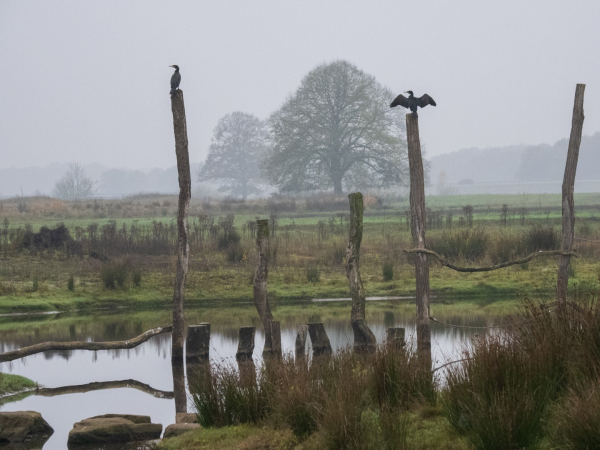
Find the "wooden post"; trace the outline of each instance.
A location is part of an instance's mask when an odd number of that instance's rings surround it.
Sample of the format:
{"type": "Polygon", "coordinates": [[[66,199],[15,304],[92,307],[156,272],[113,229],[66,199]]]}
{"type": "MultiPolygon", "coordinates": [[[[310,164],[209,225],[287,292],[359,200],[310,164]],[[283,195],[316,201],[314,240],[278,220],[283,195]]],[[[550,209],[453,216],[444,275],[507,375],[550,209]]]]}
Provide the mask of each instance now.
{"type": "Polygon", "coordinates": [[[271,349],[263,349],[263,357],[271,357],[282,358],[281,336],[280,322],[271,320],[270,322],[271,344],[271,349]]]}
{"type": "Polygon", "coordinates": [[[241,327],[239,330],[239,339],[238,348],[236,354],[236,360],[241,361],[249,360],[253,358],[253,353],[255,345],[255,327],[241,327]]]}
{"type": "Polygon", "coordinates": [[[306,362],[306,343],[308,335],[308,325],[300,325],[298,328],[297,334],[295,342],[295,358],[296,362],[306,362]]]}
{"type": "Polygon", "coordinates": [[[183,93],[180,89],[171,95],[171,102],[173,118],[177,164],[180,190],[179,194],[177,223],[178,233],[178,253],[175,284],[174,284],[173,307],[172,357],[172,359],[183,359],[184,330],[184,319],[183,315],[185,292],[185,284],[187,276],[189,257],[188,226],[188,213],[191,194],[191,179],[188,146],[187,129],[183,93]]]}
{"type": "Polygon", "coordinates": [[[308,323],[308,329],[313,349],[313,356],[316,357],[324,355],[326,356],[332,354],[332,348],[323,323],[308,323]]]}
{"type": "Polygon", "coordinates": [[[352,299],[351,322],[354,333],[354,350],[358,352],[371,352],[375,350],[376,346],[376,339],[366,323],[365,316],[366,297],[360,273],[360,249],[363,231],[363,197],[361,193],[357,192],[348,195],[350,207],[349,232],[349,241],[346,253],[346,273],[349,284],[352,299]]]}
{"type": "MultiPolygon", "coordinates": [[[[575,213],[574,206],[574,186],[584,119],[583,103],[584,99],[585,84],[577,84],[576,88],[572,120],[572,126],[562,188],[562,241],[561,248],[562,252],[571,252],[574,238],[575,213]]],[[[568,269],[570,262],[570,255],[561,255],[558,262],[557,285],[556,299],[560,307],[566,305],[568,288],[568,269]]]]}
{"type": "Polygon", "coordinates": [[[200,323],[202,324],[188,326],[186,345],[186,362],[193,363],[203,361],[207,361],[209,358],[210,342],[210,323],[200,323]]]}
{"type": "Polygon", "coordinates": [[[270,308],[267,296],[268,262],[269,232],[269,221],[265,219],[257,221],[257,239],[256,241],[258,253],[257,265],[255,271],[253,292],[254,296],[254,302],[265,333],[265,341],[263,353],[269,354],[273,349],[273,345],[271,331],[271,322],[273,318],[270,308]]]}
{"type": "Polygon", "coordinates": [[[406,329],[402,328],[391,327],[387,329],[387,345],[388,345],[394,348],[403,348],[405,345],[405,330],[406,329]]]}
{"type": "Polygon", "coordinates": [[[182,358],[177,359],[172,359],[173,390],[174,393],[176,414],[179,413],[187,413],[187,398],[185,386],[185,378],[184,367],[182,358]]]}
{"type": "MultiPolygon", "coordinates": [[[[418,125],[418,118],[416,114],[406,114],[406,122],[410,176],[410,182],[411,232],[413,240],[413,247],[421,249],[425,248],[425,232],[426,216],[425,203],[424,174],[418,125]]],[[[416,320],[417,330],[417,352],[425,367],[431,368],[431,333],[429,317],[429,268],[426,254],[418,253],[415,258],[416,292],[417,316],[416,320]]]]}

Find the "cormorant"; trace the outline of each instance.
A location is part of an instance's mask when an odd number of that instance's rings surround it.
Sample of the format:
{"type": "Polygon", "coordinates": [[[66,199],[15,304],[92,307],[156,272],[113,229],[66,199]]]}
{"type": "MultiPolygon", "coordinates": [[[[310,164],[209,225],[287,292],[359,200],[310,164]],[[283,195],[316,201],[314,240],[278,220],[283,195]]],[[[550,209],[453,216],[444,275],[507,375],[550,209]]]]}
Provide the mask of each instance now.
{"type": "Polygon", "coordinates": [[[413,91],[406,91],[409,95],[408,99],[401,94],[396,97],[390,105],[390,107],[402,106],[411,110],[411,111],[417,117],[417,106],[422,108],[428,105],[436,106],[436,104],[432,97],[430,97],[427,93],[420,97],[414,97],[413,91]]]}
{"type": "Polygon", "coordinates": [[[171,67],[175,69],[175,71],[171,78],[171,89],[170,94],[173,95],[178,88],[181,81],[181,75],[179,71],[179,66],[177,65],[172,65],[168,67],[171,67]]]}

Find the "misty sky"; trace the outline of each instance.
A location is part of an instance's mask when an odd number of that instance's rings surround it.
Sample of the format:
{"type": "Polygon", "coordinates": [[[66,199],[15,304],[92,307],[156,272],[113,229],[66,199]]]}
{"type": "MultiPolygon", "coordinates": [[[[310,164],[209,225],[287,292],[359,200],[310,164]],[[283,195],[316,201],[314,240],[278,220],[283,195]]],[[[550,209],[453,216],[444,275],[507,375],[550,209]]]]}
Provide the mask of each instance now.
{"type": "Polygon", "coordinates": [[[430,156],[472,146],[484,147],[524,143],[550,143],[569,135],[575,83],[586,83],[584,135],[600,131],[600,1],[347,1],[106,1],[38,1],[0,0],[0,168],[74,161],[85,163],[99,162],[110,167],[164,167],[176,164],[169,95],[170,64],[181,66],[192,163],[204,161],[215,123],[225,114],[239,109],[264,119],[295,91],[304,75],[320,63],[346,58],[397,93],[410,89],[418,96],[427,91],[439,104],[420,113],[421,138],[430,156]]]}

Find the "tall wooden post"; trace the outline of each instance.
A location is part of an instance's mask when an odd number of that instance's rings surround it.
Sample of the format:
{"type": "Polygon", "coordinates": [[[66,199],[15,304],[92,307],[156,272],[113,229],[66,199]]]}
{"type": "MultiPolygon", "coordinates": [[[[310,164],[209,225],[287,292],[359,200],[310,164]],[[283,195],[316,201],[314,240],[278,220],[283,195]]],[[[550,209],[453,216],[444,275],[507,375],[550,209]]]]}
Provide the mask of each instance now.
{"type": "MultiPolygon", "coordinates": [[[[584,99],[585,84],[577,84],[576,88],[572,120],[572,126],[562,188],[562,241],[561,248],[562,252],[571,252],[574,238],[575,213],[574,206],[574,186],[584,119],[583,103],[584,99]]],[[[558,262],[557,285],[556,299],[559,304],[565,305],[567,300],[568,284],[568,268],[570,261],[570,255],[561,255],[558,262]]]]}
{"type": "Polygon", "coordinates": [[[348,195],[350,207],[349,232],[349,243],[346,252],[346,274],[348,279],[352,301],[351,319],[354,335],[354,350],[358,352],[370,352],[375,350],[376,344],[376,338],[369,328],[366,323],[365,315],[366,297],[360,273],[360,248],[362,240],[363,228],[363,195],[359,192],[348,195]]]}
{"type": "Polygon", "coordinates": [[[255,271],[253,292],[254,296],[254,302],[265,333],[265,342],[263,351],[263,355],[269,355],[273,352],[272,331],[271,323],[273,318],[267,296],[268,262],[269,234],[269,220],[266,219],[257,221],[257,239],[256,241],[258,253],[257,265],[255,271]]]}
{"type": "MultiPolygon", "coordinates": [[[[424,173],[418,126],[418,116],[414,114],[406,114],[406,122],[410,176],[410,183],[411,231],[414,248],[425,249],[425,235],[426,213],[425,204],[424,173]]],[[[417,314],[416,322],[417,326],[417,350],[420,358],[423,362],[424,366],[431,367],[431,333],[429,315],[429,269],[426,253],[415,253],[416,294],[417,314]]]]}
{"type": "Polygon", "coordinates": [[[183,315],[185,292],[185,284],[187,276],[189,257],[188,226],[188,213],[191,194],[191,179],[189,158],[186,120],[183,93],[180,89],[171,94],[171,102],[173,118],[177,164],[180,190],[179,194],[177,223],[178,233],[178,253],[173,301],[172,359],[183,359],[184,327],[184,319],[183,315]]]}

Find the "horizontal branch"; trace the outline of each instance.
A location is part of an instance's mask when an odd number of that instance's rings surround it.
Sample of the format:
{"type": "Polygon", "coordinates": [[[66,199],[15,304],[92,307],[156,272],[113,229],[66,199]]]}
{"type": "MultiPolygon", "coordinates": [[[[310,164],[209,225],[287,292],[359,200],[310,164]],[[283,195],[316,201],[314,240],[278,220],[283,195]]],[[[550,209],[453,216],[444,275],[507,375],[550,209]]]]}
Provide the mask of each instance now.
{"type": "Polygon", "coordinates": [[[107,389],[132,388],[151,395],[157,398],[164,399],[174,399],[174,391],[164,391],[156,389],[146,384],[136,380],[129,379],[127,380],[100,382],[94,382],[81,385],[75,385],[52,388],[39,387],[29,388],[25,389],[5,395],[0,396],[0,405],[8,402],[15,401],[18,396],[19,400],[24,394],[25,396],[38,395],[48,397],[67,394],[82,393],[107,389]],[[11,399],[15,396],[15,400],[11,399]]]}
{"type": "Polygon", "coordinates": [[[426,249],[412,248],[414,249],[403,249],[403,252],[408,253],[424,253],[433,256],[439,261],[441,265],[459,272],[483,272],[496,270],[508,267],[514,265],[523,264],[528,262],[535,258],[545,256],[570,256],[577,257],[577,254],[573,252],[564,252],[560,250],[540,251],[533,253],[521,259],[506,262],[495,265],[482,267],[463,267],[457,266],[448,262],[444,258],[434,251],[426,249]]]}
{"type": "Polygon", "coordinates": [[[18,350],[11,351],[0,354],[0,362],[6,362],[11,361],[35,354],[44,352],[53,351],[87,350],[92,351],[122,349],[131,349],[147,341],[154,336],[172,331],[172,325],[166,325],[149,330],[138,336],[132,339],[123,341],[101,342],[71,341],[73,342],[45,342],[22,348],[18,350]]]}
{"type": "Polygon", "coordinates": [[[34,391],[33,394],[49,397],[60,395],[78,393],[83,393],[100,390],[123,388],[133,388],[151,395],[157,398],[170,399],[174,398],[174,393],[171,391],[164,391],[153,388],[147,384],[131,379],[126,380],[102,382],[94,382],[81,385],[76,385],[53,388],[39,388],[34,391]]]}

